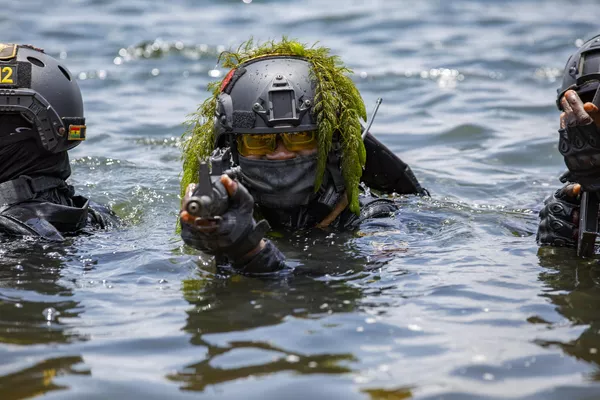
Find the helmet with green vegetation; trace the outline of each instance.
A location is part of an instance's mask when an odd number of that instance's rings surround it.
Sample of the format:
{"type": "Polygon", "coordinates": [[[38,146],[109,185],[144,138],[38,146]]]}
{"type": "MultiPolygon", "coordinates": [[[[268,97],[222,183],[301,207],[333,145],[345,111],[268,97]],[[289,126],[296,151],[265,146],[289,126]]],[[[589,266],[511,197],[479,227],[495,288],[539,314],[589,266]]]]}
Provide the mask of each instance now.
{"type": "Polygon", "coordinates": [[[222,88],[217,98],[215,142],[215,146],[223,146],[226,142],[228,134],[238,135],[243,134],[263,134],[289,132],[318,131],[316,120],[311,110],[315,99],[315,86],[310,78],[310,64],[303,58],[279,55],[254,58],[231,70],[222,83],[222,88]]]}
{"type": "Polygon", "coordinates": [[[592,102],[600,83],[600,35],[585,42],[568,60],[563,73],[563,78],[561,86],[557,91],[557,106],[562,111],[560,101],[567,90],[575,90],[581,98],[583,102],[592,102]]]}
{"type": "Polygon", "coordinates": [[[3,122],[0,134],[0,146],[34,138],[43,150],[52,153],[59,153],[77,146],[85,137],[86,130],[83,103],[80,89],[75,79],[63,64],[40,49],[28,45],[0,44],[0,113],[3,122]]]}
{"type": "MultiPolygon", "coordinates": [[[[260,135],[280,133],[314,132],[318,145],[313,171],[314,180],[310,182],[311,196],[298,196],[288,205],[303,205],[326,187],[334,187],[338,193],[346,192],[351,212],[359,213],[358,188],[366,157],[365,149],[361,135],[361,119],[366,121],[366,110],[360,94],[348,74],[352,72],[345,67],[337,56],[330,55],[327,48],[307,45],[284,38],[279,42],[269,42],[255,46],[251,40],[242,44],[237,51],[224,53],[220,55],[221,66],[231,69],[223,80],[211,83],[208,88],[211,95],[189,119],[183,156],[182,194],[189,183],[195,182],[199,165],[198,158],[207,159],[215,148],[228,147],[232,149],[234,163],[241,164],[242,174],[252,167],[236,152],[236,139],[242,135],[260,135]]],[[[246,183],[258,202],[263,203],[260,199],[268,200],[269,196],[261,197],[261,185],[249,178],[246,183]]],[[[271,200],[281,202],[286,205],[286,199],[279,197],[271,200]]],[[[254,162],[258,169],[261,162],[254,162]]],[[[268,167],[263,172],[268,176],[268,167]]]]}

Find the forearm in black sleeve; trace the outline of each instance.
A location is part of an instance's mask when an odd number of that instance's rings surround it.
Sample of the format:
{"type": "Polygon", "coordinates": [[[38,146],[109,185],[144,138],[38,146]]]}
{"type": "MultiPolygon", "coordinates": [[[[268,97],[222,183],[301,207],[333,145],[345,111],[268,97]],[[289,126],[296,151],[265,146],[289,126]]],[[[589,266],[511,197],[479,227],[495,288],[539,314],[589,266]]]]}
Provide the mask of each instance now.
{"type": "Polygon", "coordinates": [[[249,258],[242,259],[234,262],[232,264],[235,269],[243,273],[250,274],[260,274],[276,272],[288,268],[285,262],[285,257],[271,241],[265,239],[265,246],[257,253],[249,258]]]}

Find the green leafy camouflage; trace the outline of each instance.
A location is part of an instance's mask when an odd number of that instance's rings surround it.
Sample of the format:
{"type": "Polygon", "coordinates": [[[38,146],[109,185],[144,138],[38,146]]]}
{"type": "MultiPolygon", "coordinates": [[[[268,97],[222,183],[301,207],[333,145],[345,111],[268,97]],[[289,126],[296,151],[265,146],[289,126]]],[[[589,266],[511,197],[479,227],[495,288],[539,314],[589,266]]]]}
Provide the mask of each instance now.
{"type": "MultiPolygon", "coordinates": [[[[366,157],[364,144],[361,138],[361,127],[360,120],[366,120],[366,111],[363,100],[353,82],[348,75],[353,72],[346,67],[338,56],[330,55],[330,49],[315,44],[311,46],[283,37],[281,41],[270,41],[262,44],[256,43],[251,39],[245,42],[235,51],[223,52],[219,58],[220,66],[233,69],[254,58],[273,55],[284,55],[305,58],[311,65],[311,78],[315,84],[315,98],[313,111],[318,127],[318,164],[315,191],[320,187],[326,167],[327,157],[332,145],[333,132],[339,131],[342,151],[341,160],[342,174],[344,179],[350,208],[354,213],[359,214],[358,187],[366,157]]],[[[187,128],[184,134],[183,163],[183,173],[181,183],[182,197],[188,184],[195,181],[198,173],[198,157],[205,160],[213,150],[214,142],[213,124],[217,100],[222,81],[218,81],[207,85],[211,96],[200,105],[195,113],[190,114],[186,123],[187,128]]]]}

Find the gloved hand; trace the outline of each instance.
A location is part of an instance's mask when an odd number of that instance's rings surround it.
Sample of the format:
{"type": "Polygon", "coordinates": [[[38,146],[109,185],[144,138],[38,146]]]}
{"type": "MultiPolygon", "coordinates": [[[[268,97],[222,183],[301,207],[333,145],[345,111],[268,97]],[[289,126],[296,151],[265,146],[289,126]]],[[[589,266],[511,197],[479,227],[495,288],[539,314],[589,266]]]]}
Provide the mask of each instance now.
{"type": "Polygon", "coordinates": [[[539,213],[540,221],[536,238],[539,245],[548,245],[562,247],[576,247],[577,243],[579,219],[580,199],[581,185],[571,183],[558,190],[544,201],[545,205],[539,213]]]}
{"type": "Polygon", "coordinates": [[[574,90],[568,90],[562,98],[560,102],[563,112],[560,117],[559,142],[559,151],[564,157],[565,163],[571,174],[572,179],[582,185],[584,190],[591,191],[600,191],[600,112],[597,106],[589,102],[584,104],[578,95],[574,90]]]}
{"type": "MultiPolygon", "coordinates": [[[[221,216],[221,220],[197,220],[185,210],[180,210],[180,217],[182,229],[181,236],[185,243],[210,255],[225,255],[232,263],[261,250],[259,249],[264,246],[263,237],[270,228],[269,224],[264,219],[257,224],[253,217],[254,200],[245,187],[237,181],[233,181],[228,175],[222,175],[221,180],[230,197],[230,208],[221,216]]],[[[190,184],[187,189],[184,201],[191,196],[195,188],[195,184],[190,184]]]]}

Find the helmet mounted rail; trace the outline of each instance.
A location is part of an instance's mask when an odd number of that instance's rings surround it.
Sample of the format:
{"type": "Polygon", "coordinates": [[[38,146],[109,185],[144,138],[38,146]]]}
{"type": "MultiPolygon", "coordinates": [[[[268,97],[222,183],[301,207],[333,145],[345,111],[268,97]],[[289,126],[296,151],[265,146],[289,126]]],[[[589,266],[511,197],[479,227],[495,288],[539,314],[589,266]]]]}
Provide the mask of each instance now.
{"type": "MultiPolygon", "coordinates": [[[[35,128],[31,133],[22,135],[35,138],[43,149],[49,152],[56,153],[68,150],[76,146],[78,141],[85,140],[86,131],[85,120],[81,118],[61,118],[45,98],[38,93],[30,89],[0,89],[0,114],[11,113],[18,113],[35,128]]],[[[0,143],[7,144],[25,139],[18,134],[9,136],[0,143]]]]}

